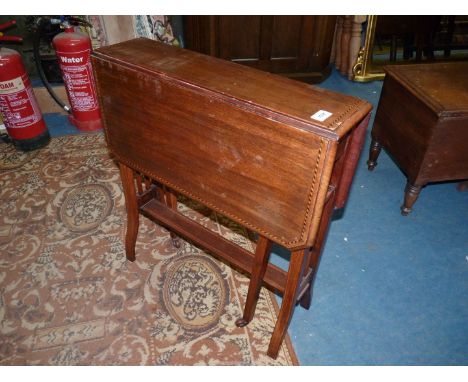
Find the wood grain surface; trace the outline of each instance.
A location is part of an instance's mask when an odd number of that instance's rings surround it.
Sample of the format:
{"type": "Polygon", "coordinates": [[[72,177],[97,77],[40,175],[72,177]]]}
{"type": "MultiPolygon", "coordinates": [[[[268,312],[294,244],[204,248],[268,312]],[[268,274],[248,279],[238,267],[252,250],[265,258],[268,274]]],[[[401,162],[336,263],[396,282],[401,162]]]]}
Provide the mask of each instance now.
{"type": "Polygon", "coordinates": [[[171,78],[186,84],[191,84],[225,96],[233,102],[237,100],[246,107],[269,118],[282,119],[298,128],[313,131],[336,140],[344,136],[360,120],[368,113],[371,107],[368,103],[360,99],[299,82],[223,60],[143,38],[139,38],[110,46],[100,48],[93,53],[94,61],[98,58],[109,63],[120,63],[129,68],[133,67],[139,71],[171,78]],[[320,110],[325,110],[333,114],[324,121],[312,120],[311,116],[320,110]]]}
{"type": "Polygon", "coordinates": [[[348,124],[354,119],[361,120],[371,107],[363,101],[336,93],[326,92],[307,85],[256,70],[145,39],[137,39],[131,41],[99,49],[93,58],[108,145],[120,161],[183,194],[196,200],[289,249],[304,248],[314,241],[328,185],[339,135],[345,131],[339,126],[348,124]],[[317,110],[333,111],[330,122],[312,121],[309,114],[317,110]]]}

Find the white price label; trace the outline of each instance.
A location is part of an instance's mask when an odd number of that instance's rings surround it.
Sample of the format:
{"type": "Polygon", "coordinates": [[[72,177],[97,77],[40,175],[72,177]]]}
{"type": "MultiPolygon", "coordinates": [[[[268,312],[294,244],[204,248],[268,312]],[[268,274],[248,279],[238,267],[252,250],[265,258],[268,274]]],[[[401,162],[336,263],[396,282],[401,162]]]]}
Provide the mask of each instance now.
{"type": "Polygon", "coordinates": [[[333,114],[329,112],[324,110],[320,110],[318,111],[309,118],[322,122],[331,116],[333,114]]]}

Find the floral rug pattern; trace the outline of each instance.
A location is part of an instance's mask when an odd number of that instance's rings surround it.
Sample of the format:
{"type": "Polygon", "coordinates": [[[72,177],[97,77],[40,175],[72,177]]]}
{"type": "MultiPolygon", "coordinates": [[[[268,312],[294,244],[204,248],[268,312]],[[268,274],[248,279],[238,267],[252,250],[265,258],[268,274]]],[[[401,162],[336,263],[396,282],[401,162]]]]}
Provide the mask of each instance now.
{"type": "MultiPolygon", "coordinates": [[[[133,263],[126,261],[123,245],[126,221],[124,200],[118,168],[109,156],[102,133],[54,138],[48,147],[31,153],[20,153],[8,144],[0,144],[0,365],[298,365],[289,337],[285,340],[276,361],[265,355],[277,314],[277,305],[272,294],[263,288],[254,320],[247,327],[237,328],[233,322],[241,316],[248,287],[248,279],[184,240],[178,249],[173,246],[167,230],[141,216],[136,252],[137,260],[133,263]]],[[[249,250],[255,247],[242,228],[231,221],[187,199],[181,199],[180,211],[249,250]]]]}

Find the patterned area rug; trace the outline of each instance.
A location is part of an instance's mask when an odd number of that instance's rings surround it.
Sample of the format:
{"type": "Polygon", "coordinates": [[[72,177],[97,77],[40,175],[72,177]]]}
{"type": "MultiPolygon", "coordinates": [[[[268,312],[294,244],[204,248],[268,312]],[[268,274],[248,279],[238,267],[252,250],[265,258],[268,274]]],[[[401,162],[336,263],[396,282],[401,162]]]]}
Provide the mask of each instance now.
{"type": "MultiPolygon", "coordinates": [[[[276,361],[268,357],[266,351],[278,310],[273,294],[263,288],[254,320],[246,328],[237,328],[233,322],[241,316],[248,287],[248,279],[184,240],[179,250],[173,246],[167,230],[141,216],[136,252],[137,260],[133,263],[126,261],[123,243],[126,217],[123,196],[118,169],[109,157],[102,133],[54,138],[46,149],[26,154],[15,151],[9,144],[0,145],[0,365],[298,365],[289,337],[284,342],[276,361]]],[[[182,200],[180,211],[249,250],[254,246],[243,229],[231,221],[188,200],[182,200]]]]}

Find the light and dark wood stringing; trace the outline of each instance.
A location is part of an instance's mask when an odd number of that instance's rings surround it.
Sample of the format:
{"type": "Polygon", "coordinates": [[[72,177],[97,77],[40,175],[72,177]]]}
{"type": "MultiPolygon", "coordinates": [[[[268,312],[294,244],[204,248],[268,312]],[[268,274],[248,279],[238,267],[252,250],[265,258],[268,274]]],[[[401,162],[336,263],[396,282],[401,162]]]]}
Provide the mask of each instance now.
{"type": "Polygon", "coordinates": [[[243,318],[237,321],[239,326],[247,324],[253,317],[259,289],[262,284],[284,295],[283,302],[267,354],[276,357],[290,321],[295,304],[299,301],[303,307],[310,307],[311,288],[333,209],[344,206],[362,145],[371,106],[366,102],[221,60],[146,39],[137,39],[99,49],[93,53],[93,63],[108,146],[120,164],[128,216],[126,247],[128,260],[134,261],[138,226],[138,214],[142,213],[170,229],[175,246],[179,235],[192,241],[252,277],[243,318]],[[228,241],[177,212],[177,192],[190,197],[259,234],[256,254],[251,253],[228,241]],[[292,251],[290,265],[287,272],[267,262],[272,241],[292,251]],[[314,120],[310,117],[322,109],[332,114],[323,121],[314,120]]]}

